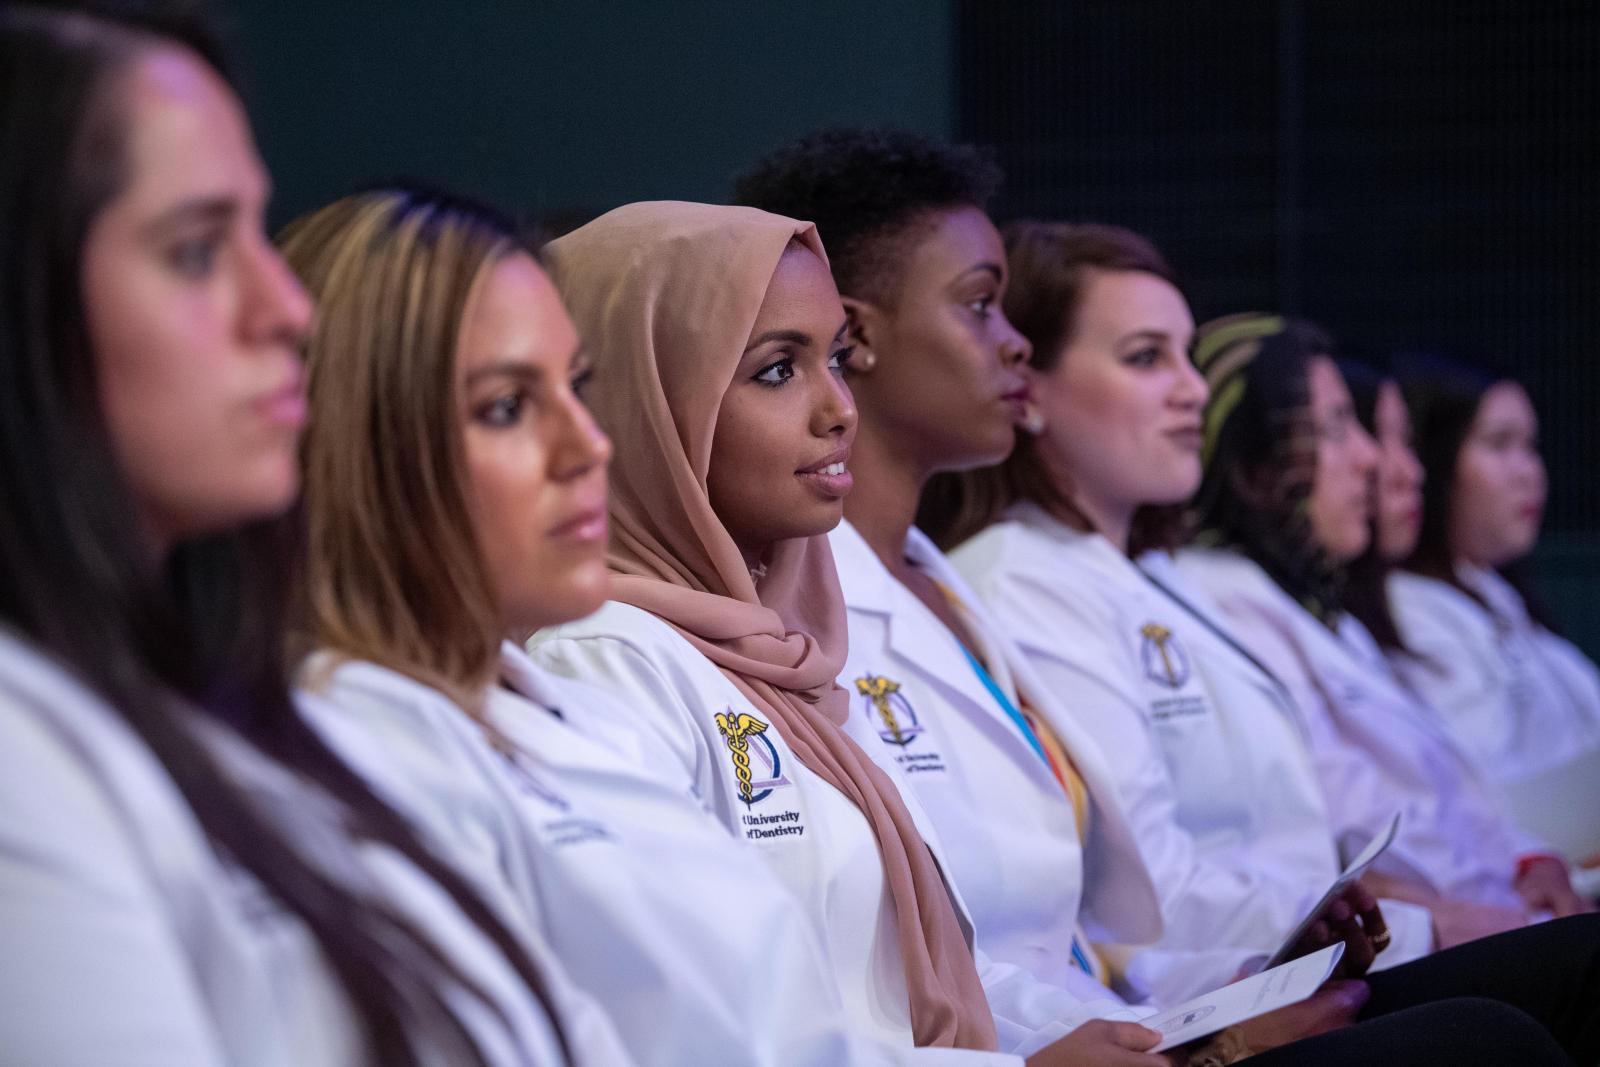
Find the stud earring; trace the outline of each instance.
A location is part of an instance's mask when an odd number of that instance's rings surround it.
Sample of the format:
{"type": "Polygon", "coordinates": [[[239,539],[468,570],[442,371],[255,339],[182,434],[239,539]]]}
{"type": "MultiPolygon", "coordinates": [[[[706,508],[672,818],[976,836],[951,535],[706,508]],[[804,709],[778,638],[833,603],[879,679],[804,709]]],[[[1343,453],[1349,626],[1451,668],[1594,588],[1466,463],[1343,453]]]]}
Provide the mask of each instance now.
{"type": "Polygon", "coordinates": [[[1032,436],[1037,436],[1043,432],[1047,425],[1045,417],[1042,411],[1034,401],[1028,400],[1018,424],[1022,430],[1032,436]]]}

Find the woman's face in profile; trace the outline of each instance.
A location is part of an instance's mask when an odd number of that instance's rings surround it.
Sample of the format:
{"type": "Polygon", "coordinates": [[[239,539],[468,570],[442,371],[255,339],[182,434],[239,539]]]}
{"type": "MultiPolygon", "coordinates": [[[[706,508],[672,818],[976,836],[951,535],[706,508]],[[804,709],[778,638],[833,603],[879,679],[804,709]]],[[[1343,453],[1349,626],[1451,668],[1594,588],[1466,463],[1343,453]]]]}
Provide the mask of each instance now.
{"type": "Polygon", "coordinates": [[[588,368],[574,327],[551,281],[530,255],[516,251],[484,269],[465,311],[455,367],[456,391],[473,523],[508,633],[521,633],[588,615],[599,608],[610,594],[607,564],[607,466],[612,448],[576,395],[588,368]]]}
{"type": "Polygon", "coordinates": [[[1457,457],[1450,523],[1452,550],[1457,557],[1484,567],[1500,567],[1528,553],[1537,541],[1547,490],[1546,472],[1538,447],[1538,418],[1525,391],[1515,382],[1501,381],[1485,392],[1457,457]]]}
{"type": "Polygon", "coordinates": [[[1353,401],[1335,363],[1325,356],[1312,359],[1309,366],[1310,417],[1316,441],[1316,467],[1313,489],[1307,504],[1314,541],[1329,557],[1341,561],[1351,561],[1365,551],[1371,539],[1372,481],[1377,466],[1378,448],[1356,417],[1353,401]]]}
{"type": "Polygon", "coordinates": [[[826,533],[842,521],[844,500],[854,481],[847,466],[858,423],[853,398],[843,379],[843,367],[852,355],[845,337],[845,314],[827,265],[809,249],[793,245],[781,256],[734,374],[717,413],[707,477],[709,502],[751,567],[758,565],[766,548],[778,541],[826,533]]]}
{"type": "Polygon", "coordinates": [[[299,349],[311,321],[311,302],[268,241],[262,225],[269,184],[238,100],[212,69],[187,50],[157,45],[137,55],[117,77],[114,106],[122,112],[124,186],[92,222],[83,251],[82,281],[86,323],[108,435],[146,534],[158,548],[278,512],[292,503],[298,488],[296,446],[306,410],[299,349]]]}
{"type": "Polygon", "coordinates": [[[1396,562],[1409,556],[1416,546],[1421,526],[1423,469],[1412,447],[1412,430],[1408,409],[1399,386],[1391,379],[1380,384],[1375,403],[1374,418],[1375,438],[1378,449],[1375,502],[1375,525],[1378,553],[1384,561],[1396,562]]]}
{"type": "Polygon", "coordinates": [[[912,454],[928,472],[966,469],[998,463],[1008,455],[1015,444],[1015,429],[1032,411],[1028,384],[1020,369],[1032,351],[1028,342],[1007,320],[1002,305],[1008,277],[1004,243],[988,216],[976,207],[961,207],[934,214],[920,224],[919,236],[898,265],[896,293],[882,305],[859,304],[857,327],[875,366],[852,382],[874,433],[889,440],[893,449],[912,454]]]}
{"type": "Polygon", "coordinates": [[[1202,412],[1210,392],[1188,356],[1195,325],[1185,300],[1173,284],[1146,272],[1088,269],[1072,333],[1052,371],[1028,371],[1045,424],[1036,446],[1064,475],[1081,503],[1097,514],[1127,512],[1145,505],[1180,503],[1192,496],[1201,479],[1202,412]]]}

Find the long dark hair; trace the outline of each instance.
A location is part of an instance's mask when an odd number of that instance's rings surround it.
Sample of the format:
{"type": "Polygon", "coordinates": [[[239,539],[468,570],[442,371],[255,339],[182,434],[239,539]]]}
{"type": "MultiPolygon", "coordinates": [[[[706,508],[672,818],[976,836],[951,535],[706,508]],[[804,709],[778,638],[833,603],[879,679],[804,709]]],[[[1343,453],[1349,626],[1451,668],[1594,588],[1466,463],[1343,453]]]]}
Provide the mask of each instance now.
{"type": "MultiPolygon", "coordinates": [[[[1457,461],[1485,396],[1493,386],[1513,379],[1431,353],[1411,352],[1396,358],[1396,369],[1412,420],[1418,457],[1428,475],[1423,487],[1423,517],[1417,547],[1400,566],[1409,571],[1447,583],[1482,604],[1480,595],[1462,582],[1455,568],[1455,555],[1450,538],[1451,513],[1455,496],[1457,461]]],[[[1522,562],[1516,560],[1497,569],[1522,598],[1533,620],[1556,632],[1554,618],[1532,591],[1522,562]]]]}
{"type": "MultiPolygon", "coordinates": [[[[1373,533],[1366,550],[1346,567],[1341,606],[1364,625],[1381,648],[1392,653],[1409,654],[1393,614],[1387,590],[1387,577],[1394,564],[1383,559],[1377,533],[1378,517],[1375,512],[1372,523],[1373,533]]],[[[1376,413],[1378,397],[1385,383],[1394,380],[1367,364],[1348,360],[1340,360],[1338,365],[1351,395],[1358,420],[1373,437],[1377,437],[1376,413]]]]}
{"type": "Polygon", "coordinates": [[[496,945],[548,1008],[539,974],[526,953],[461,876],[437,860],[298,716],[285,679],[282,600],[286,527],[274,521],[181,544],[159,561],[128,532],[138,528],[100,410],[80,280],[82,250],[91,224],[126,182],[122,122],[109,87],[145,47],[162,43],[189,49],[221,70],[217,49],[201,22],[184,11],[118,3],[10,6],[0,10],[0,499],[0,619],[103,698],[159,759],[217,850],[248,871],[309,928],[355,1005],[376,1061],[419,1064],[419,1046],[431,1045],[466,1063],[484,1059],[438,991],[439,979],[464,982],[429,936],[383,906],[336,883],[297,847],[261,798],[239,787],[199,735],[200,719],[221,724],[340,803],[350,835],[394,848],[437,882],[496,945]]]}
{"type": "MultiPolygon", "coordinates": [[[[1116,226],[1020,220],[1003,229],[1010,279],[1004,299],[1004,314],[1032,345],[1031,367],[1045,374],[1055,370],[1075,332],[1084,293],[1093,271],[1149,273],[1177,287],[1177,277],[1157,248],[1144,236],[1116,226]]],[[[996,522],[1005,508],[1024,499],[1074,518],[1078,527],[1087,531],[1092,525],[1071,501],[1070,496],[1045,467],[1032,436],[1019,429],[1012,453],[999,465],[981,470],[936,474],[923,489],[916,524],[947,551],[996,522]]],[[[1150,548],[1174,549],[1181,540],[1183,506],[1156,505],[1137,508],[1130,531],[1128,554],[1135,556],[1150,548]]]]}
{"type": "Polygon", "coordinates": [[[1330,623],[1339,610],[1343,570],[1316,545],[1306,506],[1316,475],[1316,440],[1310,412],[1310,366],[1314,359],[1333,356],[1333,340],[1315,324],[1300,320],[1251,313],[1211,321],[1197,331],[1195,358],[1212,389],[1206,413],[1206,469],[1195,502],[1198,542],[1237,549],[1261,566],[1280,586],[1319,619],[1330,623]]]}

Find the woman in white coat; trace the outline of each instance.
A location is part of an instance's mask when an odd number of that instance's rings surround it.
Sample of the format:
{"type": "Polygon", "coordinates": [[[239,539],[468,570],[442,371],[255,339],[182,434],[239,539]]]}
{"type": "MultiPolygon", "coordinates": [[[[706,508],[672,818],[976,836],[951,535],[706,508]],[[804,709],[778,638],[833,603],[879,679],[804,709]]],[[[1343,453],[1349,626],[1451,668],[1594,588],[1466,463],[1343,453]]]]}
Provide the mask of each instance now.
{"type": "Polygon", "coordinates": [[[856,1047],[815,931],[791,918],[796,903],[758,861],[739,851],[691,795],[687,776],[601,692],[537,669],[519,644],[534,628],[591,613],[606,596],[606,466],[611,450],[575,395],[588,367],[556,291],[510,225],[479,206],[440,194],[393,187],[346,198],[291,224],[279,241],[318,299],[320,311],[308,349],[312,423],[304,446],[306,539],[302,569],[308,639],[319,650],[302,668],[308,708],[320,728],[364,774],[462,865],[511,897],[560,959],[572,981],[601,1003],[636,1064],[846,1064],[877,1053],[856,1047]]]}
{"type": "Polygon", "coordinates": [[[595,359],[589,403],[617,446],[611,502],[613,601],[589,618],[542,630],[529,645],[536,660],[564,675],[600,682],[626,694],[641,728],[655,732],[705,803],[798,897],[801,919],[821,932],[858,1031],[909,1051],[991,1057],[994,1047],[1038,1055],[1040,1062],[1158,1062],[1131,1050],[1155,1043],[1150,1030],[1090,1020],[1120,1004],[1087,1005],[1084,997],[974,956],[959,899],[945,881],[922,814],[902,799],[896,775],[877,767],[842,728],[849,705],[834,680],[844,660],[844,611],[824,533],[839,521],[857,416],[839,370],[849,358],[842,311],[812,226],[745,208],[649,202],[620,208],[551,245],[552,272],[595,359]]]}
{"type": "MultiPolygon", "coordinates": [[[[1028,373],[1044,425],[1022,439],[1003,465],[940,481],[924,496],[923,521],[944,540],[961,543],[952,556],[1050,692],[1061,695],[1075,724],[1096,741],[1161,892],[1166,929],[1159,943],[1119,954],[1130,981],[1166,998],[1191,996],[1221,979],[1199,949],[1271,953],[1340,872],[1336,833],[1311,759],[1306,724],[1280,683],[1198,606],[1200,599],[1163,565],[1178,533],[1179,509],[1200,481],[1197,424],[1208,391],[1187,360],[1193,322],[1160,252],[1134,233],[1111,227],[1023,222],[1007,228],[1008,310],[1035,345],[1028,373]],[[1133,560],[1144,550],[1161,577],[1152,580],[1133,560]]],[[[1432,948],[1431,917],[1419,907],[1388,902],[1383,966],[1418,957],[1432,948]]]]}
{"type": "Polygon", "coordinates": [[[1501,573],[1530,553],[1536,542],[1546,494],[1545,468],[1538,450],[1538,418],[1526,393],[1514,380],[1492,378],[1462,368],[1433,364],[1405,377],[1405,401],[1414,411],[1417,446],[1427,471],[1420,534],[1414,550],[1389,580],[1390,603],[1407,653],[1392,657],[1397,670],[1418,690],[1426,693],[1450,733],[1487,775],[1508,784],[1538,777],[1600,747],[1600,669],[1577,649],[1536,620],[1514,583],[1501,573]]]}
{"type": "Polygon", "coordinates": [[[1439,894],[1502,909],[1505,918],[1489,924],[1508,927],[1541,910],[1567,914],[1576,904],[1562,864],[1509,823],[1497,794],[1438,725],[1435,713],[1392,673],[1371,634],[1339,605],[1344,566],[1366,548],[1372,535],[1370,493],[1379,454],[1357,419],[1325,335],[1311,325],[1267,316],[1240,316],[1212,324],[1201,332],[1196,359],[1213,387],[1206,415],[1207,470],[1198,501],[1203,546],[1179,553],[1179,570],[1205,589],[1247,644],[1287,683],[1311,723],[1315,748],[1349,744],[1361,750],[1388,783],[1381,788],[1353,779],[1354,765],[1323,766],[1325,792],[1346,819],[1376,830],[1398,807],[1407,813],[1398,851],[1439,894]]]}
{"type": "Polygon", "coordinates": [[[578,1023],[557,967],[382,802],[302,722],[289,696],[279,600],[286,572],[259,523],[289,508],[297,492],[296,447],[305,409],[298,352],[312,307],[262,233],[266,181],[247,124],[203,27],[118,4],[116,16],[8,3],[0,13],[0,476],[0,1051],[6,1063],[239,1065],[556,1064],[588,1052],[596,1063],[620,1049],[578,1023]]]}

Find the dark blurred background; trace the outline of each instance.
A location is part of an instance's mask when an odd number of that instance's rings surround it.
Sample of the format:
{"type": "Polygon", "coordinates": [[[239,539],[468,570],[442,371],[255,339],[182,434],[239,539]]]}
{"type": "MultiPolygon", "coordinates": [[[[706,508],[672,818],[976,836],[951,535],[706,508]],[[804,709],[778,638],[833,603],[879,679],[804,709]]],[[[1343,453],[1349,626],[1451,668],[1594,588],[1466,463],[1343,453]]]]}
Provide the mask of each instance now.
{"type": "Polygon", "coordinates": [[[886,122],[993,146],[1009,177],[996,217],[1027,215],[1120,223],[1151,235],[1178,266],[1199,319],[1252,308],[1311,316],[1358,353],[1422,348],[1512,372],[1527,385],[1541,414],[1552,479],[1551,507],[1533,575],[1554,613],[1592,655],[1600,655],[1600,489],[1591,466],[1600,454],[1600,368],[1592,354],[1600,324],[1600,10],[1598,0],[1075,0],[1061,3],[929,0],[755,4],[723,0],[438,4],[350,0],[334,5],[235,0],[231,31],[263,150],[278,186],[275,225],[374,178],[412,176],[473,192],[527,218],[563,223],[642,198],[725,200],[731,177],[758,155],[817,125],[886,122]]]}

